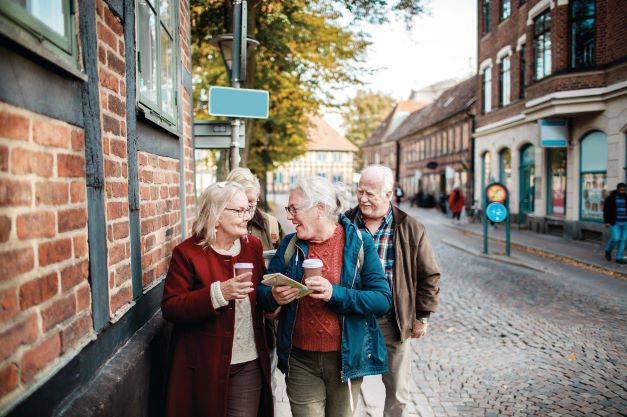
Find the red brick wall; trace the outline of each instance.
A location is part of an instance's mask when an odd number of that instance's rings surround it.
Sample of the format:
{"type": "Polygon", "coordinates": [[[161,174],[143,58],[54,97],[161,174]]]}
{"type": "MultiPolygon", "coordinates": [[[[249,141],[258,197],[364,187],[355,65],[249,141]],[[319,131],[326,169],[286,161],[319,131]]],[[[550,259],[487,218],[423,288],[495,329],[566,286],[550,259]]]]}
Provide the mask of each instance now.
{"type": "Polygon", "coordinates": [[[91,303],[88,270],[86,191],[83,130],[70,125],[0,102],[0,266],[0,380],[0,405],[4,404],[25,387],[40,377],[43,371],[53,366],[56,359],[82,344],[92,332],[91,303]]]}
{"type": "MultiPolygon", "coordinates": [[[[616,67],[603,71],[573,72],[569,71],[570,9],[569,5],[555,6],[551,11],[552,75],[537,81],[534,80],[533,37],[533,26],[527,26],[528,11],[541,0],[530,0],[519,8],[516,2],[512,2],[512,15],[506,20],[500,23],[497,16],[500,2],[492,0],[492,31],[486,35],[482,35],[481,10],[482,0],[478,0],[479,12],[479,41],[478,64],[491,57],[493,63],[492,74],[492,97],[493,109],[498,102],[499,94],[499,67],[496,62],[496,53],[508,44],[512,47],[511,88],[513,101],[519,96],[520,53],[516,51],[518,38],[526,33],[526,85],[525,100],[533,99],[553,92],[587,88],[603,87],[611,83],[626,80],[627,72],[621,67],[618,75],[616,67]]],[[[595,3],[597,8],[596,57],[596,64],[600,66],[619,61],[627,56],[627,44],[624,40],[627,35],[627,10],[624,6],[624,1],[616,0],[600,0],[595,3]]],[[[494,111],[485,115],[477,115],[477,128],[511,116],[513,111],[494,111]]],[[[478,93],[477,98],[478,109],[482,109],[482,96],[478,93]]],[[[478,92],[482,91],[481,77],[478,77],[478,92]]]]}
{"type": "Polygon", "coordinates": [[[140,204],[142,271],[142,283],[144,289],[153,285],[166,273],[173,248],[181,241],[180,210],[180,201],[179,196],[180,190],[179,161],[170,158],[139,152],[138,156],[141,204],[140,204]]]}
{"type": "Polygon", "coordinates": [[[126,128],[126,104],[124,32],[122,24],[102,0],[97,0],[96,5],[97,12],[96,20],[98,40],[98,68],[100,84],[100,104],[105,183],[105,211],[107,231],[110,312],[112,316],[132,300],[130,253],[127,147],[126,128]]]}

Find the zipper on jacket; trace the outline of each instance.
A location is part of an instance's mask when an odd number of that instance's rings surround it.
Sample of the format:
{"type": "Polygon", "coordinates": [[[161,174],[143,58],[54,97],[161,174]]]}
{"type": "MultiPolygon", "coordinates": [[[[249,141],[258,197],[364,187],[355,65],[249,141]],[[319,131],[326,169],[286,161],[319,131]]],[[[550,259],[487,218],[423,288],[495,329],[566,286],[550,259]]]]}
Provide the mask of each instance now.
{"type": "MultiPolygon", "coordinates": [[[[289,375],[290,367],[290,357],[292,352],[293,346],[293,333],[297,316],[299,304],[299,299],[297,299],[296,302],[296,310],[294,318],[294,321],[292,325],[292,329],[290,335],[290,351],[288,355],[287,362],[287,372],[286,376],[289,375]]],[[[304,253],[301,248],[297,246],[295,241],[295,267],[297,266],[298,260],[298,252],[301,251],[304,259],[304,253]]]]}
{"type": "MultiPolygon", "coordinates": [[[[345,380],[344,375],[344,357],[341,351],[340,350],[341,366],[341,381],[343,384],[345,380]]],[[[351,289],[355,286],[354,285],[356,279],[356,275],[358,271],[359,267],[359,257],[358,255],[357,262],[355,268],[352,282],[350,287],[351,289]]],[[[341,337],[343,338],[345,322],[345,316],[346,315],[342,314],[342,326],[341,337]]],[[[363,239],[361,242],[362,248],[363,246],[363,239]]],[[[356,233],[360,233],[359,229],[356,233]]]]}

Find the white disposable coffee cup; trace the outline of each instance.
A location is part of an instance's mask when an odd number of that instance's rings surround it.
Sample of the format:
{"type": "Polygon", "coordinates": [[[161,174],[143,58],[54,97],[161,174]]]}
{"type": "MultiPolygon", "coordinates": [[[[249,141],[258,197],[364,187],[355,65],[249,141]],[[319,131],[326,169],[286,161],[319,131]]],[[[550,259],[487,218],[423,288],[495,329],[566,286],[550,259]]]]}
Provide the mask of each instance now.
{"type": "Polygon", "coordinates": [[[314,276],[321,276],[322,273],[323,263],[320,259],[306,259],[303,263],[304,273],[304,277],[306,278],[314,276]]]}
{"type": "MultiPolygon", "coordinates": [[[[243,274],[247,272],[251,272],[255,269],[252,263],[236,263],[234,266],[235,271],[235,275],[238,276],[243,274]]],[[[249,280],[253,277],[251,276],[250,278],[249,276],[249,280]]]]}

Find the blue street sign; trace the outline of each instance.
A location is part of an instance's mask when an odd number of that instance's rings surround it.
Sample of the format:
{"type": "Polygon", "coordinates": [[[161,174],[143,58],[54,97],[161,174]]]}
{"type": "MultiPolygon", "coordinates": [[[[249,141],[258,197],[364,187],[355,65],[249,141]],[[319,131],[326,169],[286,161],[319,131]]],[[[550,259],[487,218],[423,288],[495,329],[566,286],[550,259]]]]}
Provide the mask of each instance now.
{"type": "Polygon", "coordinates": [[[494,202],[488,205],[486,209],[487,218],[496,223],[499,223],[503,221],[507,218],[507,209],[502,203],[494,202]]]}
{"type": "Polygon", "coordinates": [[[211,86],[209,93],[209,114],[216,116],[222,116],[238,118],[252,118],[267,119],[269,110],[269,91],[211,86]]]}

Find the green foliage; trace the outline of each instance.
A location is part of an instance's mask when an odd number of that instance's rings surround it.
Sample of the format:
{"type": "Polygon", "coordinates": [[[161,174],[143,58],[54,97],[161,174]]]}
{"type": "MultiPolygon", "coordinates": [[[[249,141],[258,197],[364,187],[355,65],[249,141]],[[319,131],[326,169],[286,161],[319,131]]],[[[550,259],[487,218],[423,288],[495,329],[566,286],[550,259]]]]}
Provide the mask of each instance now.
{"type": "MultiPolygon", "coordinates": [[[[243,87],[270,91],[270,117],[265,120],[247,120],[247,148],[243,158],[247,166],[260,175],[304,153],[306,149],[306,133],[309,115],[316,114],[322,106],[339,107],[334,101],[333,92],[359,83],[359,75],[365,71],[361,66],[364,53],[369,43],[365,34],[352,31],[342,23],[342,11],[349,10],[355,19],[376,22],[384,21],[383,14],[393,9],[412,17],[421,10],[407,6],[418,4],[418,0],[389,2],[380,0],[334,0],[249,0],[248,5],[248,34],[259,41],[260,45],[248,60],[248,77],[243,87]],[[359,7],[367,3],[369,7],[363,10],[359,7]]],[[[194,111],[196,119],[209,119],[207,97],[209,85],[230,85],[219,51],[209,44],[211,36],[231,32],[231,2],[223,0],[191,0],[193,85],[194,111]]]]}
{"type": "MultiPolygon", "coordinates": [[[[342,113],[343,123],[346,129],[346,137],[359,148],[370,136],[384,119],[391,110],[394,104],[394,99],[387,95],[376,92],[360,90],[356,94],[345,106],[345,110],[342,113]]],[[[361,149],[357,159],[357,169],[361,168],[362,162],[361,149]]]]}

